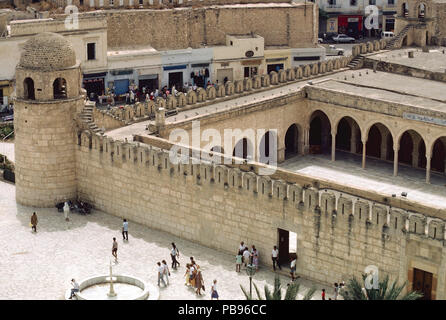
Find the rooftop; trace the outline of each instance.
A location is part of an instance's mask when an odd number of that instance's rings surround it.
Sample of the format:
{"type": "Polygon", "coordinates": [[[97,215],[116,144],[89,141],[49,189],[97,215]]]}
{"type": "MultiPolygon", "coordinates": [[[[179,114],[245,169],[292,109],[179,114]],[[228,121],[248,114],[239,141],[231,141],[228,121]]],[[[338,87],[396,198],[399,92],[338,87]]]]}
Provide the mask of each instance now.
{"type": "Polygon", "coordinates": [[[440,72],[442,73],[446,71],[446,47],[437,47],[429,50],[429,52],[424,52],[419,48],[409,48],[394,50],[376,54],[372,54],[368,55],[368,58],[375,60],[398,64],[406,66],[429,71],[434,72],[440,72]],[[414,51],[414,58],[408,58],[408,51],[414,51]]]}

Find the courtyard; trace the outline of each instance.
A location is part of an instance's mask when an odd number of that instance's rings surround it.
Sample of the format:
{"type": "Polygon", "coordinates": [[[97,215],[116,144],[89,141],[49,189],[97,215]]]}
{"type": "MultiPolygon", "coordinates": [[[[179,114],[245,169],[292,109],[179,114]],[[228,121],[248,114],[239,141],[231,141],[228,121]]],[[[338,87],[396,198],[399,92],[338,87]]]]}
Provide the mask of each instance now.
{"type": "MultiPolygon", "coordinates": [[[[4,249],[0,253],[0,299],[64,299],[65,292],[70,286],[70,279],[74,278],[79,281],[90,276],[107,273],[111,257],[112,238],[116,237],[118,241],[118,263],[113,268],[115,274],[129,274],[140,278],[156,286],[157,282],[157,269],[156,262],[165,259],[170,264],[170,243],[175,242],[180,251],[180,267],[176,270],[171,270],[170,285],[165,289],[161,284],[160,293],[160,300],[178,299],[183,300],[199,299],[210,300],[209,289],[213,280],[217,278],[220,299],[245,300],[239,284],[249,290],[249,279],[243,267],[240,273],[235,273],[235,255],[239,244],[234,241],[234,255],[224,253],[178,238],[173,235],[148,228],[130,221],[129,226],[129,242],[123,242],[121,234],[122,219],[96,210],[91,214],[83,216],[76,213],[70,213],[70,221],[66,223],[62,213],[55,208],[35,208],[19,206],[15,200],[15,188],[13,184],[0,181],[0,243],[4,249]],[[193,290],[184,285],[185,266],[191,255],[201,267],[206,290],[202,296],[196,296],[193,290]],[[35,210],[39,220],[36,233],[32,232],[29,226],[30,216],[35,210]]],[[[272,288],[275,276],[271,267],[261,265],[253,280],[262,292],[265,284],[272,288]]],[[[333,295],[333,289],[304,279],[299,279],[301,286],[299,297],[300,299],[313,284],[317,289],[313,299],[320,299],[322,287],[327,289],[327,299],[333,295]]],[[[284,272],[281,276],[283,288],[291,280],[284,272]]],[[[268,255],[272,253],[260,252],[260,255],[268,255]]],[[[348,279],[333,279],[334,282],[348,279]]]]}

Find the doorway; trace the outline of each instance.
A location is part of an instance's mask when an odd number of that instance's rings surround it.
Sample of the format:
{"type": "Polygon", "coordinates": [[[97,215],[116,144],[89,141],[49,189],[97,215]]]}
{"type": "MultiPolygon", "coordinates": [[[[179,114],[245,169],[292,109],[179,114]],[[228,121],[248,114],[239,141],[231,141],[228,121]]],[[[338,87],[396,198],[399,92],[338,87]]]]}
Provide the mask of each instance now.
{"type": "Polygon", "coordinates": [[[279,251],[279,263],[285,266],[289,266],[291,257],[296,257],[297,247],[297,234],[293,232],[286,230],[282,229],[278,229],[278,237],[279,243],[278,247],[279,251]]]}
{"type": "Polygon", "coordinates": [[[414,268],[413,279],[413,290],[416,291],[423,293],[423,297],[419,299],[421,300],[431,300],[432,292],[432,284],[433,274],[423,270],[414,268]]]}
{"type": "Polygon", "coordinates": [[[281,64],[268,64],[267,67],[267,72],[269,75],[271,71],[279,72],[279,70],[284,69],[284,65],[283,63],[281,64]]]}
{"type": "Polygon", "coordinates": [[[183,86],[183,72],[172,72],[170,73],[169,74],[169,79],[168,84],[169,82],[169,88],[172,88],[175,84],[176,89],[180,88],[180,90],[183,86]]]}

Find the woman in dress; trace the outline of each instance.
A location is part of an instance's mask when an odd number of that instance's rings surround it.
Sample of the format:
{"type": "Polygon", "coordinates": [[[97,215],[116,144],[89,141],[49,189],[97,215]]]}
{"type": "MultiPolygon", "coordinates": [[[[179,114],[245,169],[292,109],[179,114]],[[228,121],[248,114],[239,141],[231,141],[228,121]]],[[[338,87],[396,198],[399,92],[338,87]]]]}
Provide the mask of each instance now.
{"type": "Polygon", "coordinates": [[[253,264],[255,265],[256,269],[257,270],[258,270],[259,256],[257,249],[254,246],[253,248],[253,253],[252,251],[253,257],[253,264]]]}
{"type": "Polygon", "coordinates": [[[201,295],[201,290],[204,284],[204,282],[202,276],[201,271],[199,267],[197,267],[196,275],[195,279],[195,283],[196,293],[197,295],[201,295]]]}
{"type": "Polygon", "coordinates": [[[186,264],[185,280],[185,284],[186,286],[190,285],[189,276],[190,278],[190,264],[188,264],[190,263],[186,264]]]}

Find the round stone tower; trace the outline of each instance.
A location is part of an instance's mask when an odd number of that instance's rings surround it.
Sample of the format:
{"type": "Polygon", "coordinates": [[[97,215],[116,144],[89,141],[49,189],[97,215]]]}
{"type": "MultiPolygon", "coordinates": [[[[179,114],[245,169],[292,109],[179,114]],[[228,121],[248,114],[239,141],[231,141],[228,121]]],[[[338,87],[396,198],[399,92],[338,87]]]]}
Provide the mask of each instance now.
{"type": "Polygon", "coordinates": [[[16,199],[18,203],[29,206],[44,207],[52,207],[57,203],[77,196],[75,151],[76,145],[76,123],[77,115],[83,108],[84,101],[81,89],[81,77],[80,64],[76,59],[74,50],[70,42],[60,35],[52,33],[43,33],[33,37],[26,42],[16,70],[16,97],[14,105],[16,199]]]}

